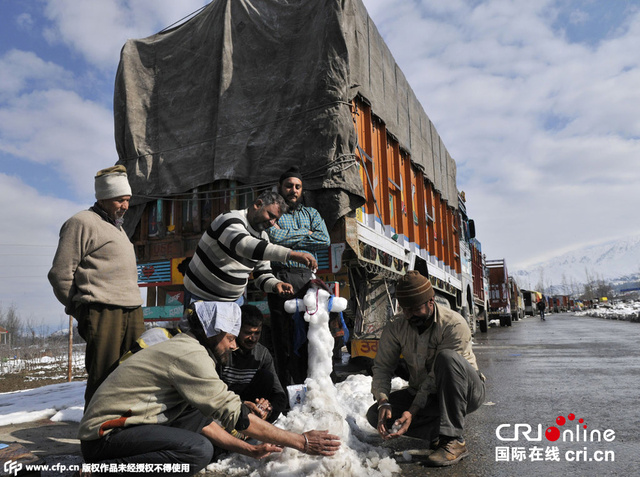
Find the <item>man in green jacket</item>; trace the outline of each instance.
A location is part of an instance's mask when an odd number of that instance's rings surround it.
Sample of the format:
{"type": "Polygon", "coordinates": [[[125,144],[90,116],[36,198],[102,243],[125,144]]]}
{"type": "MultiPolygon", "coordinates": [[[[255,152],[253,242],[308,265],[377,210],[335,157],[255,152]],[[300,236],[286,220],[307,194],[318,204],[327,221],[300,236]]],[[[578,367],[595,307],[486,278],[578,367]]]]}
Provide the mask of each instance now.
{"type": "Polygon", "coordinates": [[[100,386],[84,413],[79,430],[82,452],[86,462],[98,465],[97,469],[116,469],[115,473],[130,470],[167,475],[193,475],[210,463],[216,447],[260,459],[287,446],[312,455],[331,456],[340,446],[339,438],[324,431],[313,430],[297,434],[278,428],[260,418],[261,411],[254,403],[241,401],[240,397],[229,390],[216,371],[216,365],[226,363],[229,355],[235,348],[241,321],[240,310],[236,303],[206,302],[198,301],[190,306],[180,324],[181,333],[171,338],[140,350],[123,361],[100,386]],[[234,430],[264,443],[255,445],[232,436],[234,430]]]}
{"type": "Polygon", "coordinates": [[[64,223],[61,229],[58,247],[48,277],[55,295],[65,308],[65,312],[77,320],[79,333],[86,342],[86,353],[85,364],[88,375],[85,397],[85,407],[100,384],[117,364],[118,360],[135,342],[144,330],[142,300],[137,283],[138,275],[134,248],[122,226],[123,218],[129,206],[131,191],[125,167],[120,165],[98,171],[95,177],[95,191],[96,203],[90,208],[76,214],[64,223]]]}
{"type": "Polygon", "coordinates": [[[435,294],[430,281],[416,271],[409,271],[396,284],[396,297],[404,315],[390,322],[383,330],[373,368],[372,392],[377,402],[368,411],[367,418],[383,439],[396,438],[404,434],[437,443],[437,449],[427,457],[427,464],[433,466],[448,466],[456,463],[468,455],[463,436],[465,416],[479,408],[485,400],[484,376],[479,372],[471,343],[471,332],[464,318],[457,313],[436,304],[434,298],[435,294]],[[405,359],[409,372],[409,387],[391,393],[391,381],[401,356],[405,359]]]}

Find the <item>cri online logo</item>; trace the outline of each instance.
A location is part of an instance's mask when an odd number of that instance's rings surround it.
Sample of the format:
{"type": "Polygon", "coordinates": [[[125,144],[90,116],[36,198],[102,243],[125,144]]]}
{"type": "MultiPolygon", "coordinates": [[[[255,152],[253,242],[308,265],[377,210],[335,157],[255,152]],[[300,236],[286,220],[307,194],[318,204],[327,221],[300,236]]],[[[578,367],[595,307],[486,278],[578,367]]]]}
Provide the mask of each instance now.
{"type": "MultiPolygon", "coordinates": [[[[599,442],[603,440],[607,442],[612,442],[615,438],[615,433],[611,428],[604,431],[596,429],[587,431],[587,425],[582,418],[576,420],[575,414],[570,413],[565,417],[560,415],[556,419],[557,426],[549,426],[544,433],[544,437],[549,441],[553,442],[558,441],[561,437],[563,442],[599,442]],[[567,428],[562,431],[558,429],[568,423],[576,421],[575,431],[571,428],[567,428]]],[[[542,424],[538,424],[536,433],[532,427],[528,424],[519,423],[512,426],[511,424],[502,424],[496,428],[496,435],[499,440],[504,441],[518,441],[521,436],[528,441],[542,441],[543,436],[542,429],[542,424]]]]}

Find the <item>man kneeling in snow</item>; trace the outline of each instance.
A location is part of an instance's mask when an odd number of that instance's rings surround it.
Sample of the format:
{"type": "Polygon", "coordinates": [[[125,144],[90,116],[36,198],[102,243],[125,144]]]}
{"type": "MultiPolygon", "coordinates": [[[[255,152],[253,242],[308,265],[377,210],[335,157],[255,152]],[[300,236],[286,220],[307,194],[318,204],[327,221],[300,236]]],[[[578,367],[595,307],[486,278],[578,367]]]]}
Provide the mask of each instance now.
{"type": "Polygon", "coordinates": [[[324,431],[311,430],[300,435],[280,429],[259,418],[259,409],[252,403],[245,403],[222,382],[215,369],[217,363],[224,364],[235,347],[241,321],[240,308],[234,303],[195,302],[185,314],[180,326],[183,333],[137,352],[122,363],[100,386],[86,409],[79,428],[83,456],[88,463],[115,464],[176,464],[177,476],[193,475],[210,463],[214,453],[214,446],[260,459],[274,452],[281,452],[280,446],[291,447],[313,455],[331,456],[340,446],[339,438],[324,431]],[[230,433],[233,429],[264,443],[255,445],[233,437],[230,433]],[[190,472],[183,472],[187,465],[190,472]]]}

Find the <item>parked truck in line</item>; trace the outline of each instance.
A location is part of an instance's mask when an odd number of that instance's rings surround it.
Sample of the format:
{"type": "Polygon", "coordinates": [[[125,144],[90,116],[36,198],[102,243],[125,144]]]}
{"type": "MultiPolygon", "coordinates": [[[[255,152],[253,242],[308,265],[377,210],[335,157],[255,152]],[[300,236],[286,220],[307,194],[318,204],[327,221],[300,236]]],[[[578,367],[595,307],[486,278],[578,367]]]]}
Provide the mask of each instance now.
{"type": "Polygon", "coordinates": [[[516,280],[513,276],[509,276],[508,281],[510,300],[510,305],[511,311],[512,321],[518,321],[524,317],[524,305],[523,294],[516,280]]]}
{"type": "Polygon", "coordinates": [[[489,289],[489,282],[485,256],[482,252],[481,243],[475,239],[471,239],[469,243],[471,256],[473,284],[473,297],[476,308],[476,321],[481,332],[487,332],[489,319],[488,315],[489,309],[488,305],[489,289]]]}
{"type": "Polygon", "coordinates": [[[487,260],[486,263],[489,275],[489,315],[490,321],[498,319],[500,326],[511,326],[512,322],[511,305],[511,299],[508,279],[509,277],[505,259],[498,259],[496,260],[487,260]]]}
{"type": "Polygon", "coordinates": [[[538,296],[538,292],[531,290],[526,290],[522,289],[524,305],[525,315],[534,316],[538,313],[537,308],[538,296]]]}
{"type": "MultiPolygon", "coordinates": [[[[256,2],[251,10],[243,9],[239,2],[212,2],[183,24],[144,39],[127,41],[122,51],[114,98],[115,129],[119,163],[126,166],[134,195],[124,224],[135,245],[141,285],[148,287],[146,313],[159,319],[180,314],[183,270],[205,229],[220,212],[247,207],[260,192],[274,186],[281,172],[296,164],[304,174],[305,203],[318,209],[330,230],[331,247],[320,254],[318,276],[351,302],[345,314],[352,331],[351,355],[373,357],[382,328],[398,310],[394,295],[395,282],[410,269],[417,269],[431,280],[440,304],[461,312],[473,330],[477,319],[486,322],[487,302],[484,265],[473,222],[466,216],[466,196],[457,190],[455,162],[376,29],[361,0],[299,2],[284,9],[267,2],[256,2]]],[[[246,297],[268,313],[263,294],[249,286],[246,297]]]]}

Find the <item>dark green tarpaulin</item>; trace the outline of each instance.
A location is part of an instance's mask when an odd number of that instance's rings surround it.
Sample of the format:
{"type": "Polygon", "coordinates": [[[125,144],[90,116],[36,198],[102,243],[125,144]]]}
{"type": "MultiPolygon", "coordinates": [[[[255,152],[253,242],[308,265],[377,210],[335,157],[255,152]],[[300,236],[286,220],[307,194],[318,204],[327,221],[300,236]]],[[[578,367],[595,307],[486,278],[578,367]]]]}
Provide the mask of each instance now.
{"type": "MultiPolygon", "coordinates": [[[[128,40],[123,48],[115,85],[114,106],[116,143],[120,162],[127,167],[136,203],[180,193],[221,179],[235,180],[245,184],[274,183],[282,172],[295,164],[305,172],[305,185],[328,224],[363,203],[363,189],[354,154],[357,139],[348,102],[359,93],[371,103],[372,109],[450,204],[457,208],[455,165],[366,11],[360,0],[215,0],[184,24],[144,39],[128,40]]],[[[129,226],[140,217],[142,206],[128,216],[129,226]]]]}

